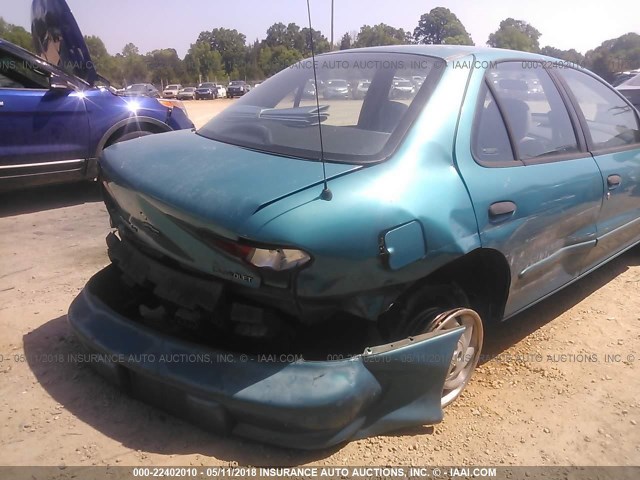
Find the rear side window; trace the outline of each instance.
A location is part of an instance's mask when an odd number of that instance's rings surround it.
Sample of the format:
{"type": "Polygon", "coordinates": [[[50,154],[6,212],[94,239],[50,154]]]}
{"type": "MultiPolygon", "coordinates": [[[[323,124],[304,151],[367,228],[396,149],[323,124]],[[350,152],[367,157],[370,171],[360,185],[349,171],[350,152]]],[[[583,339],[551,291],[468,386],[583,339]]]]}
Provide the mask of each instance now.
{"type": "Polygon", "coordinates": [[[519,159],[523,160],[548,157],[553,155],[571,153],[579,151],[576,135],[568,112],[560,94],[548,73],[541,65],[537,68],[530,62],[503,62],[487,73],[487,79],[496,95],[498,103],[507,123],[519,159]]]}
{"type": "Polygon", "coordinates": [[[585,119],[589,135],[591,139],[593,149],[602,149],[622,147],[640,142],[640,129],[636,115],[631,107],[615,92],[608,86],[589,75],[571,68],[559,69],[560,76],[564,79],[577,102],[582,115],[585,119]]]}
{"type": "Polygon", "coordinates": [[[505,125],[495,100],[489,89],[485,85],[481,94],[481,104],[479,104],[474,122],[473,152],[476,160],[482,163],[496,163],[513,161],[514,157],[505,125]]]}

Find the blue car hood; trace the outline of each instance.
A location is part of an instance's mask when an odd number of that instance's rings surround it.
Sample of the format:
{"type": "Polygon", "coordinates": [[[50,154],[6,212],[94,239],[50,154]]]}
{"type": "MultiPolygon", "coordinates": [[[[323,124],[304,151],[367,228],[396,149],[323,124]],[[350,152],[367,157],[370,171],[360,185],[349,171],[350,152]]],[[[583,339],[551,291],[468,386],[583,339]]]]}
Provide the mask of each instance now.
{"type": "MultiPolygon", "coordinates": [[[[126,203],[119,198],[134,195],[157,201],[172,209],[237,232],[241,224],[263,207],[304,189],[317,185],[319,196],[322,190],[323,174],[321,162],[277,156],[215,141],[186,130],[148,136],[114,145],[103,152],[100,163],[108,191],[121,206],[126,203]]],[[[357,165],[331,163],[326,165],[328,179],[361,168],[357,165]]]]}
{"type": "Polygon", "coordinates": [[[93,85],[98,77],[82,33],[70,9],[65,0],[33,0],[31,10],[31,31],[36,54],[45,60],[57,66],[67,73],[74,75],[93,85]]]}

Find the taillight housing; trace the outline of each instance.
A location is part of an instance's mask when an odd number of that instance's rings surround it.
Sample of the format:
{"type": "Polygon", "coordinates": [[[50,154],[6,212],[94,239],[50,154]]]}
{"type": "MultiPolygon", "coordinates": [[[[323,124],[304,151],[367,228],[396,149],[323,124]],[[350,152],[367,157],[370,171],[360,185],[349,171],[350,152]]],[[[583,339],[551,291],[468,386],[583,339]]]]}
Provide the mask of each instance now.
{"type": "Polygon", "coordinates": [[[283,271],[290,270],[308,263],[311,259],[310,255],[302,250],[287,248],[261,248],[220,239],[216,239],[214,243],[217,247],[231,255],[259,268],[267,268],[276,271],[283,271]]]}

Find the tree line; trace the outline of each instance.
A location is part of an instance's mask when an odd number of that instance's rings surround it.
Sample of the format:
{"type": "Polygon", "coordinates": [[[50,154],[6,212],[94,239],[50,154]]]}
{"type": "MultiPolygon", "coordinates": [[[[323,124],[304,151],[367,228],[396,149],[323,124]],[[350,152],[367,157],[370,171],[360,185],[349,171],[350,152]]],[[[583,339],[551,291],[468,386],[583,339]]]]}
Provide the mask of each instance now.
{"type": "MultiPolygon", "coordinates": [[[[133,43],[127,44],[120,53],[112,56],[98,36],[85,36],[86,41],[98,72],[119,87],[134,83],[149,82],[160,86],[169,83],[195,84],[204,81],[226,82],[233,79],[260,80],[270,76],[302,59],[311,56],[311,42],[317,54],[332,50],[332,44],[320,31],[290,23],[286,25],[280,22],[268,27],[265,39],[247,42],[246,36],[234,29],[218,28],[201,32],[182,60],[173,48],[157,49],[143,55],[133,43]]],[[[587,67],[610,82],[616,72],[640,67],[640,35],[632,32],[607,41],[583,55],[574,49],[563,50],[550,46],[539,47],[540,32],[526,21],[508,18],[500,22],[498,29],[485,41],[489,46],[544,54],[587,67]]],[[[377,25],[363,25],[360,30],[345,33],[333,48],[341,49],[400,44],[429,44],[474,45],[474,41],[458,17],[446,7],[436,7],[421,16],[413,32],[381,23],[377,25]]],[[[31,49],[31,36],[24,28],[9,24],[0,17],[0,36],[27,49],[31,49]]]]}

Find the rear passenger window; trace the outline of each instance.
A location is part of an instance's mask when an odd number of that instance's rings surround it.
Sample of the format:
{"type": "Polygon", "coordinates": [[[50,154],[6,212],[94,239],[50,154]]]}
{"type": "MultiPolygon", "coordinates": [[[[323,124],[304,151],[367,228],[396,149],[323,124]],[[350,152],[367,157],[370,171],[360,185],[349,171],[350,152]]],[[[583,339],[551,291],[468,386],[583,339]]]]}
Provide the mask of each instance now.
{"type": "Polygon", "coordinates": [[[487,78],[496,94],[498,103],[507,123],[519,159],[524,160],[579,151],[575,132],[565,105],[555,85],[546,70],[541,66],[537,68],[530,62],[502,62],[488,72],[487,78]]]}
{"type": "Polygon", "coordinates": [[[640,130],[637,117],[632,108],[608,86],[589,75],[571,68],[559,70],[560,76],[564,79],[575,98],[582,114],[587,124],[588,130],[594,149],[621,147],[640,142],[640,130]]]}
{"type": "Polygon", "coordinates": [[[473,150],[476,160],[482,163],[490,163],[514,161],[514,157],[506,128],[498,108],[492,94],[485,85],[481,94],[482,102],[477,110],[474,125],[474,131],[473,150]]]}

